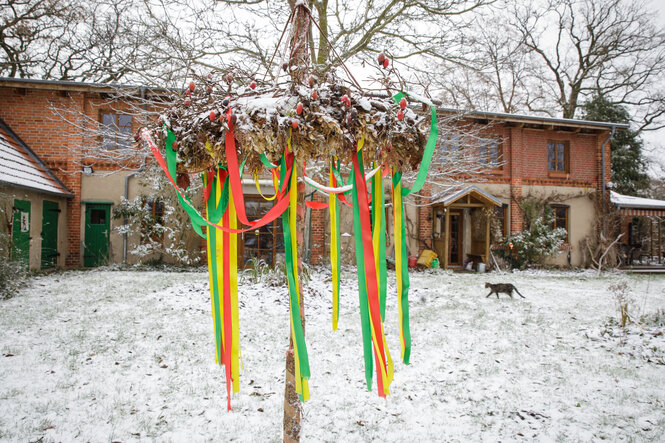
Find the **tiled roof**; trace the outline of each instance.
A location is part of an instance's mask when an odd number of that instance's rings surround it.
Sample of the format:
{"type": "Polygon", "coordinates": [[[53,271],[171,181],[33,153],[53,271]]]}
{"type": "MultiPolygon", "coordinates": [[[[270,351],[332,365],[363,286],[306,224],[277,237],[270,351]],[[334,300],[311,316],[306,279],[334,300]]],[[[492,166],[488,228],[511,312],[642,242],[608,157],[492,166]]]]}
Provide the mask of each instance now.
{"type": "Polygon", "coordinates": [[[0,184],[9,185],[40,192],[68,197],[74,196],[57,177],[50,171],[46,167],[36,154],[0,119],[0,184]]]}

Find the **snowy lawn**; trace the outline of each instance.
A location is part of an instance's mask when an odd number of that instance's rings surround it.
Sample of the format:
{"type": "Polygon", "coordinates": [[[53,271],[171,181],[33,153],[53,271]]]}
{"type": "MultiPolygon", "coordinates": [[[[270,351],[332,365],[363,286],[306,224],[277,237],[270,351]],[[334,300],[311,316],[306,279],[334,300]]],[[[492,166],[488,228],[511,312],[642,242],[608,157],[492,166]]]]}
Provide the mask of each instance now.
{"type": "MultiPolygon", "coordinates": [[[[411,298],[412,365],[400,363],[395,296],[388,298],[386,335],[395,365],[395,378],[386,401],[365,389],[356,278],[352,268],[343,272],[339,331],[331,332],[330,272],[323,270],[313,272],[306,297],[307,337],[312,372],[310,401],[305,404],[303,441],[400,441],[627,440],[661,440],[665,434],[665,318],[650,315],[665,309],[665,277],[611,274],[598,279],[589,273],[540,272],[481,275],[413,272],[411,298]],[[629,328],[626,335],[616,324],[616,306],[607,286],[625,277],[635,294],[634,318],[649,313],[651,318],[629,328]],[[486,298],[485,282],[513,282],[527,299],[486,298]]],[[[284,357],[288,342],[287,288],[245,282],[240,289],[241,352],[244,364],[240,393],[232,398],[233,412],[226,413],[224,370],[214,364],[212,325],[206,273],[133,272],[102,270],[67,272],[33,279],[21,296],[0,303],[0,440],[23,441],[204,441],[281,441],[284,357]]],[[[394,273],[389,290],[394,295],[394,273]]]]}

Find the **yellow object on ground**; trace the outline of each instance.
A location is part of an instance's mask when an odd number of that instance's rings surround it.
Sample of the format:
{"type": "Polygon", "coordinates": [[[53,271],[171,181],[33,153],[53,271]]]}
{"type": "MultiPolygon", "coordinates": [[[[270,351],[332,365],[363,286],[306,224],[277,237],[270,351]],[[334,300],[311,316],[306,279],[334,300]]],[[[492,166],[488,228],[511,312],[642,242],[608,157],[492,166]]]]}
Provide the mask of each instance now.
{"type": "Polygon", "coordinates": [[[422,265],[429,268],[431,266],[434,259],[438,258],[438,256],[434,251],[430,250],[424,250],[421,254],[417,262],[418,265],[422,265]]]}

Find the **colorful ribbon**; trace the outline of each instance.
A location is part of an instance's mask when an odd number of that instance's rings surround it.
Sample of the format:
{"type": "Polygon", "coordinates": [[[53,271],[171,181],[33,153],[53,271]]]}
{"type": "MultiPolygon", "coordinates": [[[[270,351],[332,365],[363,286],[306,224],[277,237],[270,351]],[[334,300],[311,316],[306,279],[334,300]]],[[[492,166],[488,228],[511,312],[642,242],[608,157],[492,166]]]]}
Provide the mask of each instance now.
{"type": "MultiPolygon", "coordinates": [[[[225,367],[227,398],[227,409],[231,411],[231,388],[235,394],[239,391],[239,340],[237,284],[237,234],[210,229],[207,238],[207,249],[213,323],[215,334],[215,359],[217,363],[225,367]]],[[[236,228],[235,207],[232,196],[228,192],[228,186],[221,187],[221,183],[225,181],[226,171],[220,169],[213,175],[209,197],[206,202],[206,212],[208,217],[231,228],[236,228]]],[[[208,187],[210,175],[204,173],[204,185],[208,187]]]]}
{"type": "MultiPolygon", "coordinates": [[[[332,325],[333,331],[337,331],[339,312],[339,295],[340,273],[341,266],[340,261],[340,209],[337,203],[337,196],[331,193],[329,196],[328,208],[329,206],[331,236],[330,245],[330,254],[332,274],[332,289],[333,301],[332,306],[333,310],[332,315],[332,325]]],[[[330,159],[330,167],[329,184],[331,188],[335,188],[338,184],[333,171],[335,166],[335,157],[330,159]]]]}
{"type": "Polygon", "coordinates": [[[388,394],[394,371],[391,357],[386,342],[381,318],[376,265],[374,255],[370,213],[367,192],[367,186],[362,169],[362,147],[364,138],[358,144],[357,154],[352,156],[353,170],[353,193],[354,232],[359,283],[359,298],[361,310],[361,322],[363,337],[366,379],[369,390],[371,389],[372,373],[372,349],[376,366],[378,395],[384,397],[388,394]]]}
{"type": "Polygon", "coordinates": [[[409,311],[408,298],[409,282],[405,226],[405,220],[403,204],[403,191],[401,185],[401,172],[393,172],[392,179],[392,194],[394,229],[394,239],[395,261],[398,302],[399,327],[401,350],[401,359],[405,364],[409,364],[411,348],[411,340],[409,324],[409,311]]]}
{"type": "MultiPolygon", "coordinates": [[[[310,370],[300,311],[296,225],[297,203],[297,175],[290,137],[278,167],[263,154],[259,155],[263,165],[272,172],[275,194],[268,199],[261,192],[258,176],[254,177],[258,192],[268,201],[275,200],[275,205],[260,220],[250,221],[246,215],[241,177],[244,164],[238,163],[231,109],[226,114],[229,129],[225,136],[225,151],[228,168],[212,168],[203,174],[206,217],[202,216],[191,202],[187,189],[184,193],[175,183],[177,154],[173,147],[175,136],[168,128],[165,146],[166,161],[144,128],[141,133],[176,192],[180,204],[189,216],[195,231],[207,240],[208,262],[215,341],[215,361],[225,367],[228,410],[230,406],[231,389],[238,393],[240,353],[238,319],[237,278],[237,234],[265,226],[281,215],[284,240],[289,297],[291,336],[295,362],[296,390],[302,402],[309,398],[308,382],[310,370]],[[202,226],[208,226],[208,235],[203,234],[202,226]],[[238,221],[248,227],[239,230],[238,221]]],[[[337,163],[332,158],[330,163],[329,186],[324,186],[305,176],[305,182],[329,195],[328,202],[305,202],[312,209],[329,208],[331,227],[331,259],[333,278],[333,330],[337,330],[339,311],[340,235],[339,201],[352,207],[358,272],[360,309],[367,387],[371,390],[374,364],[376,368],[378,394],[383,397],[388,394],[394,371],[383,328],[386,300],[386,222],[384,201],[383,178],[379,166],[365,176],[362,155],[363,140],[359,141],[356,154],[352,156],[352,171],[349,178],[350,184],[345,186],[337,163]],[[371,179],[371,211],[367,183],[371,179]],[[344,196],[351,192],[353,205],[344,196]]],[[[404,363],[409,364],[411,345],[408,315],[408,295],[409,285],[403,197],[421,190],[424,185],[438,138],[437,118],[434,106],[426,100],[411,96],[417,100],[429,105],[432,113],[431,126],[420,167],[411,189],[402,186],[402,172],[391,171],[395,253],[401,354],[404,363]]],[[[396,103],[409,94],[401,92],[393,97],[396,103]]],[[[210,145],[206,142],[206,150],[211,151],[210,145]]]]}
{"type": "MultiPolygon", "coordinates": [[[[310,376],[310,370],[306,345],[300,312],[300,295],[298,273],[296,218],[297,212],[297,180],[295,162],[292,168],[288,172],[283,156],[280,171],[280,183],[288,183],[290,199],[290,209],[282,214],[282,223],[285,251],[285,256],[289,296],[291,337],[294,349],[296,391],[301,401],[306,401],[310,398],[308,380],[310,376]]],[[[290,137],[287,143],[289,154],[291,151],[290,137]]]]}
{"type": "MultiPolygon", "coordinates": [[[[167,161],[165,161],[149,134],[148,130],[144,128],[141,133],[141,137],[149,146],[156,160],[166,175],[172,186],[176,191],[181,207],[186,211],[195,230],[201,237],[205,238],[205,234],[202,233],[201,227],[206,226],[213,227],[229,233],[241,233],[250,231],[269,224],[285,211],[289,204],[289,195],[284,193],[285,189],[280,189],[280,197],[277,202],[261,219],[251,222],[250,227],[242,229],[225,227],[213,222],[202,216],[186,195],[177,185],[174,177],[176,176],[176,152],[171,148],[176,137],[171,130],[168,130],[165,149],[167,156],[167,161]]],[[[293,164],[294,153],[286,153],[286,167],[290,170],[293,164]]],[[[242,193],[242,186],[239,179],[239,172],[237,182],[240,183],[240,191],[233,191],[242,193]]],[[[233,189],[233,183],[231,183],[231,189],[233,189]]],[[[241,208],[237,204],[236,208],[241,208]]],[[[236,190],[238,185],[236,182],[236,190]]],[[[244,205],[243,210],[244,215],[244,205]]]]}
{"type": "Polygon", "coordinates": [[[377,279],[379,289],[381,320],[385,321],[385,314],[387,283],[386,241],[385,231],[386,233],[386,223],[384,194],[382,174],[376,174],[372,179],[372,209],[373,231],[373,245],[376,269],[378,274],[377,279]]]}

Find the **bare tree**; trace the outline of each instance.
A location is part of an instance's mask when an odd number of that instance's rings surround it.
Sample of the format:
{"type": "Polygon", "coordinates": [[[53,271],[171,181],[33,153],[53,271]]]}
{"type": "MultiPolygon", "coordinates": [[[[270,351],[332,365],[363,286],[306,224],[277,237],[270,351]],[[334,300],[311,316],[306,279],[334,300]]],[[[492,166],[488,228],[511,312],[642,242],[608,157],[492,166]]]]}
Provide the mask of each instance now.
{"type": "Polygon", "coordinates": [[[477,14],[470,33],[465,35],[469,63],[443,69],[443,97],[465,107],[491,109],[507,112],[525,111],[569,118],[579,117],[579,108],[593,93],[601,93],[613,103],[630,106],[639,131],[660,129],[665,126],[665,90],[662,85],[665,74],[665,33],[655,26],[652,13],[643,0],[549,0],[525,2],[517,0],[504,0],[477,14]]]}
{"type": "Polygon", "coordinates": [[[665,70],[665,34],[654,26],[652,15],[644,1],[610,0],[563,0],[549,3],[544,7],[523,6],[517,1],[513,7],[513,25],[520,33],[523,43],[533,56],[550,88],[544,91],[556,105],[563,118],[574,118],[584,98],[599,90],[615,104],[633,105],[640,108],[640,128],[658,129],[665,124],[657,121],[665,112],[665,98],[661,84],[665,70]]]}
{"type": "Polygon", "coordinates": [[[529,53],[521,43],[520,37],[515,29],[496,15],[502,13],[495,8],[487,8],[477,12],[467,31],[463,34],[466,63],[456,64],[442,63],[437,71],[431,75],[431,81],[441,93],[444,102],[461,109],[471,109],[494,110],[511,113],[526,109],[536,112],[541,106],[541,95],[531,78],[529,53]]]}
{"type": "Polygon", "coordinates": [[[151,67],[151,58],[142,53],[143,43],[147,37],[144,28],[132,18],[140,6],[135,0],[106,0],[86,2],[67,0],[5,0],[0,3],[0,47],[2,54],[0,61],[0,74],[11,77],[35,77],[60,80],[79,80],[104,83],[117,81],[126,78],[133,72],[140,72],[151,67]]]}

